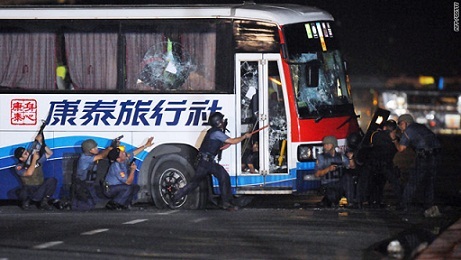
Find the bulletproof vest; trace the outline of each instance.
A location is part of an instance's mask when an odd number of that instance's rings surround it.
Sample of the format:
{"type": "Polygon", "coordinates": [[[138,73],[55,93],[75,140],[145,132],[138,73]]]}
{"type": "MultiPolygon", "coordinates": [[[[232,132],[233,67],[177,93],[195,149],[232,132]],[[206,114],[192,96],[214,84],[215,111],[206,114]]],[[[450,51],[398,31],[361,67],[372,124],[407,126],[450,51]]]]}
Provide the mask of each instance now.
{"type": "Polygon", "coordinates": [[[30,186],[34,186],[43,184],[44,178],[42,167],[43,166],[39,166],[34,169],[34,173],[30,176],[20,176],[23,185],[30,186]]]}
{"type": "Polygon", "coordinates": [[[324,184],[339,181],[343,174],[344,169],[344,165],[342,165],[343,161],[342,160],[342,155],[339,153],[335,153],[334,157],[326,153],[318,155],[324,157],[325,163],[328,166],[332,164],[333,163],[340,165],[335,171],[329,172],[321,178],[321,183],[324,184]]]}
{"type": "Polygon", "coordinates": [[[199,152],[206,154],[210,154],[214,156],[217,155],[221,148],[223,144],[221,141],[217,140],[212,140],[210,137],[213,132],[218,131],[222,131],[221,129],[213,127],[214,128],[209,129],[199,149],[199,152]]]}
{"type": "Polygon", "coordinates": [[[94,161],[91,165],[90,169],[86,172],[85,182],[94,182],[97,176],[97,161],[94,161]]]}

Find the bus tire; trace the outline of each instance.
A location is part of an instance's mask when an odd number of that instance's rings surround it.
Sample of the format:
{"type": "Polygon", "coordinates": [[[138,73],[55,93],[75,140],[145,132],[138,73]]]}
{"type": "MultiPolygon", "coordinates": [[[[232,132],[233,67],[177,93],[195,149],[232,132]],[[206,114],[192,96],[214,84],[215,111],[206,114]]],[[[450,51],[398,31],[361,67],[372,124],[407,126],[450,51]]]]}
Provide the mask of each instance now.
{"type": "MultiPolygon", "coordinates": [[[[170,207],[171,200],[171,196],[177,189],[182,187],[191,181],[192,176],[196,173],[191,164],[181,156],[175,154],[171,154],[162,157],[155,165],[151,174],[151,183],[150,187],[153,200],[157,208],[162,209],[170,207]]],[[[175,208],[190,209],[200,209],[206,206],[207,192],[206,181],[200,184],[198,188],[191,192],[175,206],[175,208]]]]}

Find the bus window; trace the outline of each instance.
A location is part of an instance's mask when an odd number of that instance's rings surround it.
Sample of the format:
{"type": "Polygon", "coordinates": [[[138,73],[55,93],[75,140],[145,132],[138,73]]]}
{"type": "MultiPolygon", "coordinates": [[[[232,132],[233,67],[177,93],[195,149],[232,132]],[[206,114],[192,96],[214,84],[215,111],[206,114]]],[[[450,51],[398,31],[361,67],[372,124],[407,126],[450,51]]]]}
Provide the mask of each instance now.
{"type": "Polygon", "coordinates": [[[232,59],[232,53],[226,50],[232,49],[232,37],[225,36],[231,29],[231,23],[208,19],[192,20],[77,20],[41,20],[5,21],[0,27],[2,32],[0,53],[2,57],[0,64],[0,71],[8,71],[0,81],[0,87],[30,89],[42,91],[53,90],[72,90],[76,92],[93,92],[108,91],[112,92],[155,91],[180,93],[199,92],[233,92],[231,68],[227,65],[232,59]],[[65,67],[68,78],[58,77],[59,69],[65,67]]]}
{"type": "Polygon", "coordinates": [[[39,90],[43,90],[54,89],[55,73],[55,62],[53,53],[55,49],[55,35],[51,33],[44,33],[26,32],[19,28],[10,28],[2,32],[0,39],[0,71],[0,86],[3,88],[19,88],[39,90]]]}
{"type": "Polygon", "coordinates": [[[296,96],[296,103],[298,110],[299,118],[321,118],[347,114],[352,111],[352,101],[346,81],[344,64],[341,56],[329,22],[314,22],[316,23],[297,24],[284,27],[284,31],[287,42],[287,48],[293,86],[296,96]]]}
{"type": "Polygon", "coordinates": [[[96,32],[87,33],[77,32],[66,32],[64,36],[67,64],[74,88],[82,90],[114,90],[117,86],[117,46],[118,36],[116,32],[96,32]]]}
{"type": "Polygon", "coordinates": [[[287,173],[287,162],[286,157],[288,159],[286,146],[287,142],[287,122],[284,99],[281,86],[280,76],[276,61],[268,61],[268,68],[268,106],[270,131],[269,134],[269,155],[270,153],[269,168],[270,172],[279,173],[287,173]]]}
{"type": "Polygon", "coordinates": [[[133,89],[173,91],[181,90],[192,91],[216,91],[216,77],[217,39],[216,24],[209,22],[193,22],[187,23],[182,20],[178,21],[134,24],[130,23],[124,26],[124,32],[126,44],[127,67],[127,89],[133,89]]]}

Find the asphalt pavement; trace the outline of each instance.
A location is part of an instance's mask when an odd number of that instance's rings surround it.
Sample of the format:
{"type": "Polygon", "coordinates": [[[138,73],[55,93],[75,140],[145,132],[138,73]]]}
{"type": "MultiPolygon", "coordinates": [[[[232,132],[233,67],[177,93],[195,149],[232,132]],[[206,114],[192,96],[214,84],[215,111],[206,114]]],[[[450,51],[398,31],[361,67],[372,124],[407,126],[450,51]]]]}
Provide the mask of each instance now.
{"type": "MultiPolygon", "coordinates": [[[[312,195],[256,196],[248,206],[236,212],[227,212],[214,208],[198,211],[172,210],[159,210],[151,205],[137,205],[132,212],[114,212],[101,209],[86,213],[67,211],[44,212],[37,210],[23,212],[15,202],[0,202],[0,259],[80,259],[84,256],[101,256],[110,259],[136,258],[140,252],[148,252],[155,256],[172,259],[181,258],[207,259],[219,256],[229,259],[278,259],[282,256],[288,259],[461,259],[461,177],[458,173],[461,152],[458,146],[461,137],[441,137],[444,147],[436,183],[436,203],[442,215],[432,218],[425,218],[422,209],[414,209],[408,212],[401,212],[390,206],[382,208],[365,207],[360,209],[335,208],[331,209],[317,208],[316,204],[321,197],[312,195]],[[92,248],[85,244],[89,241],[80,230],[102,230],[101,227],[123,233],[125,247],[120,248],[121,256],[111,252],[114,242],[111,235],[94,237],[92,248]],[[141,228],[125,231],[126,227],[120,228],[116,223],[133,223],[133,219],[140,222],[141,228]],[[183,243],[181,250],[190,254],[171,253],[175,250],[178,239],[183,243]],[[51,246],[50,250],[37,250],[37,244],[51,246]],[[214,245],[219,246],[220,255],[208,247],[214,245]],[[56,242],[61,240],[62,244],[50,244],[46,241],[56,242]],[[134,251],[131,255],[121,249],[134,251]],[[28,234],[24,229],[33,230],[28,234]],[[105,249],[110,253],[103,254],[105,249]],[[47,225],[42,227],[39,223],[47,225]]],[[[385,199],[390,205],[394,205],[391,191],[386,188],[385,199]]]]}

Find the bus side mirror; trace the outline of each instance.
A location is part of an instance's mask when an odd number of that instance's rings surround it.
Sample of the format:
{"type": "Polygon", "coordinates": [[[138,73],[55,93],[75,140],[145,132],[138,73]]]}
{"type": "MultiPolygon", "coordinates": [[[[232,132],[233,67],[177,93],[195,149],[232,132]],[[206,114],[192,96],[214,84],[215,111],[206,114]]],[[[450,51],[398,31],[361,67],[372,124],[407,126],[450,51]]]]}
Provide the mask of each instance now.
{"type": "Polygon", "coordinates": [[[319,83],[319,78],[320,62],[317,60],[313,60],[306,63],[306,83],[307,87],[318,87],[319,83]]]}

